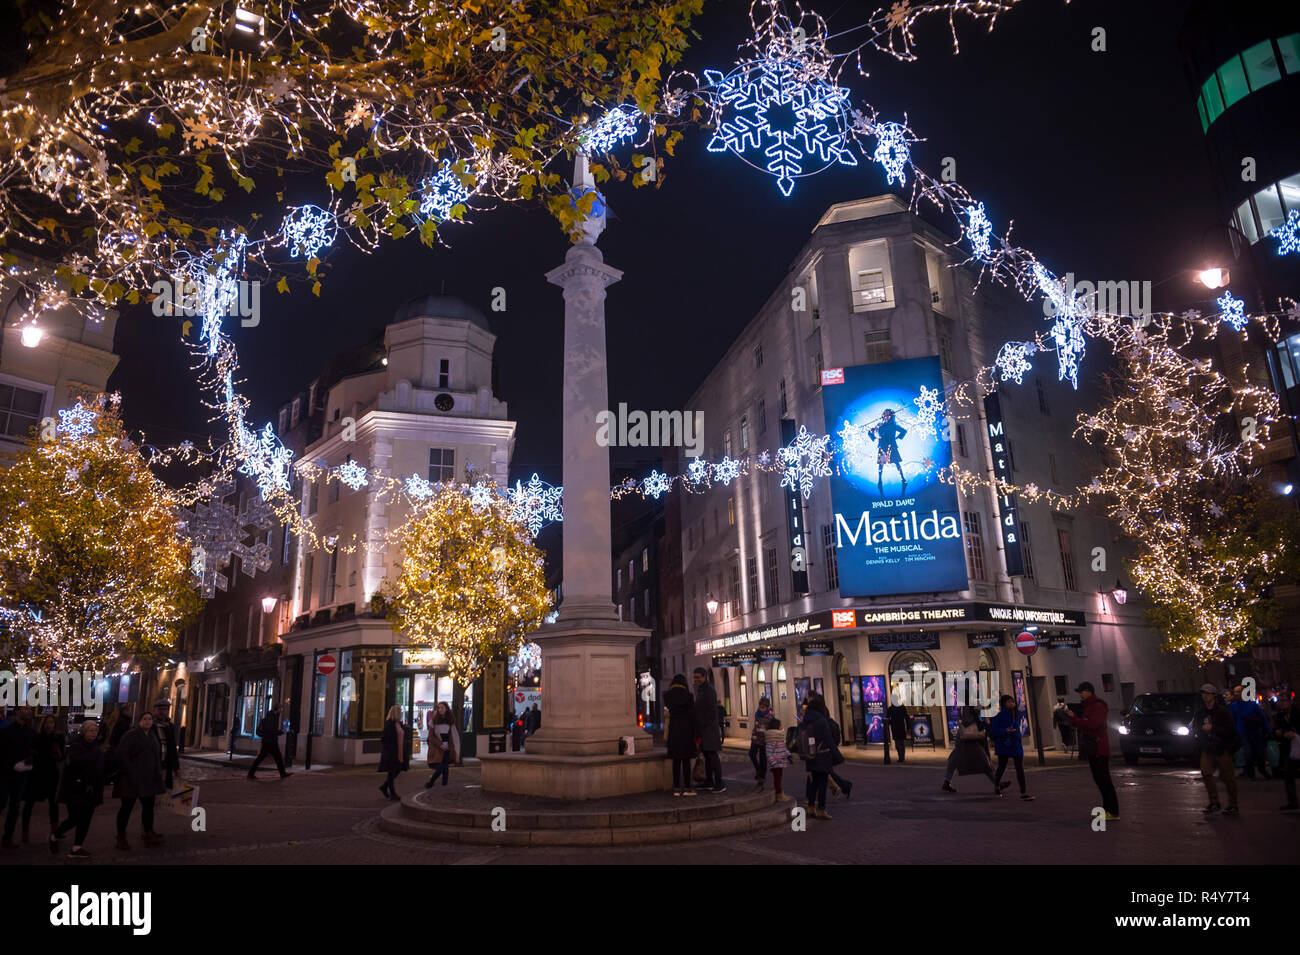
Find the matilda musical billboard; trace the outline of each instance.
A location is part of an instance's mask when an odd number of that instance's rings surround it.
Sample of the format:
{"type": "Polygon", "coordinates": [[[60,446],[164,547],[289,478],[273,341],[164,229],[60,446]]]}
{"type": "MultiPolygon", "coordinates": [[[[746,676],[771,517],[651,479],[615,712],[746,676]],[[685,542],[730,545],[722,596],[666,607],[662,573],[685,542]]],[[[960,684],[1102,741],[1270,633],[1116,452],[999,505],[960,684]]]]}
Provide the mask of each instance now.
{"type": "Polygon", "coordinates": [[[953,460],[941,408],[943,397],[942,374],[937,356],[844,368],[843,384],[822,385],[826,427],[840,438],[830,482],[839,573],[839,591],[842,596],[870,596],[963,590],[968,586],[959,507],[954,486],[940,482],[937,474],[953,460]]]}

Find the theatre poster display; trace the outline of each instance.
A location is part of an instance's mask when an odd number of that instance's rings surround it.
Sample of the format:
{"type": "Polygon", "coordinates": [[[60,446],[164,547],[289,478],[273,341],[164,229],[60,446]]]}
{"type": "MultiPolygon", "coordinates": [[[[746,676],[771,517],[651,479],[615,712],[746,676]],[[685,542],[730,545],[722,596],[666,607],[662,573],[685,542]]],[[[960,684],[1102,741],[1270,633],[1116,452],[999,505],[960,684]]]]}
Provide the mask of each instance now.
{"type": "Polygon", "coordinates": [[[940,482],[939,474],[952,460],[944,420],[934,417],[934,402],[942,400],[944,386],[937,356],[843,368],[843,383],[822,385],[826,429],[840,437],[830,483],[839,571],[839,591],[842,596],[870,596],[963,590],[968,584],[958,502],[954,486],[940,482]]]}
{"type": "Polygon", "coordinates": [[[867,743],[880,743],[884,742],[886,701],[886,679],[884,675],[860,676],[864,711],[865,737],[867,743]]]}

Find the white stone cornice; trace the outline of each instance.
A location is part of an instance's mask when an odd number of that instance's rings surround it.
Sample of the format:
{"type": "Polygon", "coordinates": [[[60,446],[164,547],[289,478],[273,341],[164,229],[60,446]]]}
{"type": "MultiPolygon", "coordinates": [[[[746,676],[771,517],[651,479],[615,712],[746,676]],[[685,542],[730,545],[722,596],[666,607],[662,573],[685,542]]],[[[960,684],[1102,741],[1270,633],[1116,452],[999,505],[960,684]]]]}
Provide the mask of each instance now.
{"type": "Polygon", "coordinates": [[[307,448],[303,455],[304,459],[324,458],[328,461],[347,453],[358,444],[378,440],[443,440],[449,437],[453,443],[476,443],[489,445],[513,440],[518,424],[509,420],[443,416],[413,413],[371,410],[357,422],[355,441],[343,441],[341,431],[307,448]]]}

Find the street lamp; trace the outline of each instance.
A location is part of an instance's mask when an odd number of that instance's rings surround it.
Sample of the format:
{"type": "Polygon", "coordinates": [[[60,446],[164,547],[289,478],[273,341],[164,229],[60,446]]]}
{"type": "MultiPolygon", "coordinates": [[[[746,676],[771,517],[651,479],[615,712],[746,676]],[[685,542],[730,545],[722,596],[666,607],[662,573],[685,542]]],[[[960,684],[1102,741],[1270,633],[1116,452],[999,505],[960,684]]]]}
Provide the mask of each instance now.
{"type": "Polygon", "coordinates": [[[1230,275],[1229,270],[1221,268],[1209,268],[1199,272],[1197,277],[1201,283],[1211,290],[1219,289],[1228,285],[1230,280],[1230,275]]]}
{"type": "Polygon", "coordinates": [[[706,609],[709,615],[712,616],[717,612],[719,604],[716,598],[709,592],[706,596],[706,609]]]}
{"type": "Polygon", "coordinates": [[[39,345],[44,336],[44,332],[34,320],[29,324],[21,327],[21,341],[24,346],[28,348],[34,348],[39,345]]]}
{"type": "Polygon", "coordinates": [[[1128,592],[1123,586],[1120,580],[1117,579],[1115,588],[1110,592],[1117,604],[1124,605],[1128,597],[1128,592]]]}
{"type": "Polygon", "coordinates": [[[268,595],[263,597],[261,600],[262,609],[264,614],[268,614],[273,611],[278,601],[276,597],[268,595]]]}

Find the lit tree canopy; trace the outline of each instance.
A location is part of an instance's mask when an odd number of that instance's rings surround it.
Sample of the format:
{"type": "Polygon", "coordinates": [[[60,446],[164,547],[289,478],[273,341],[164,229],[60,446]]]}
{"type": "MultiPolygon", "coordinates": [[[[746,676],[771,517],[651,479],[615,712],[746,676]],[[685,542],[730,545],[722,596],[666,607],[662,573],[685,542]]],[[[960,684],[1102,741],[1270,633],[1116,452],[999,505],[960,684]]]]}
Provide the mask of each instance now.
{"type": "Polygon", "coordinates": [[[80,401],[31,440],[12,465],[0,471],[0,607],[13,641],[6,655],[32,666],[101,666],[119,654],[156,654],[166,649],[200,604],[189,573],[189,550],[180,537],[174,495],[151,474],[142,456],[123,431],[114,406],[101,398],[88,404],[80,401]]]}
{"type": "Polygon", "coordinates": [[[450,675],[463,685],[479,675],[488,661],[517,653],[526,635],[540,627],[552,603],[545,582],[543,553],[532,544],[525,527],[510,518],[510,505],[495,496],[475,504],[464,485],[442,485],[397,533],[402,553],[395,580],[386,581],[381,592],[388,602],[388,616],[413,645],[431,647],[447,655],[450,675]]]}
{"type": "MultiPolygon", "coordinates": [[[[64,292],[134,302],[182,256],[218,246],[218,230],[248,227],[247,207],[233,217],[222,204],[231,189],[283,201],[286,175],[318,175],[321,206],[338,215],[350,238],[363,246],[418,230],[423,241],[434,242],[440,222],[462,217],[468,196],[498,202],[543,197],[568,227],[583,213],[568,201],[565,179],[549,164],[575,147],[604,112],[625,103],[649,112],[658,106],[663,68],[678,62],[702,0],[276,0],[260,3],[221,0],[18,0],[29,44],[25,58],[0,79],[0,192],[5,244],[58,264],[64,292]],[[438,200],[425,203],[433,179],[438,200]]],[[[295,257],[291,241],[275,242],[278,220],[246,228],[273,241],[250,249],[250,265],[272,274],[295,257]]],[[[645,136],[669,152],[681,134],[659,125],[645,136]]],[[[58,291],[47,287],[39,291],[37,309],[58,291]]]]}

